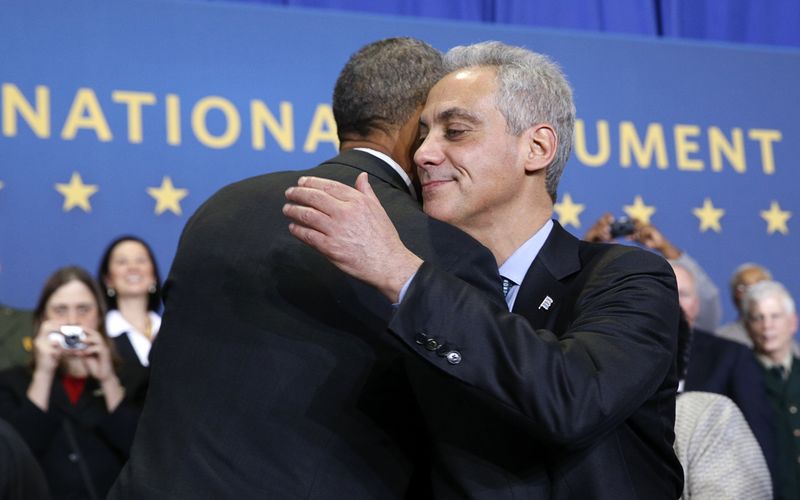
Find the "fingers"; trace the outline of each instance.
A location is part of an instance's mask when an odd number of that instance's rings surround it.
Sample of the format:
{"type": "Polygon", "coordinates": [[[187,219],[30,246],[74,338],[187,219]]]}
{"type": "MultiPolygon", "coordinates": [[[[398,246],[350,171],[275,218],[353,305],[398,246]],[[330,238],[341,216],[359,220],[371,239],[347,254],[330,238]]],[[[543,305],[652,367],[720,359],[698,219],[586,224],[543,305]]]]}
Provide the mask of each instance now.
{"type": "Polygon", "coordinates": [[[306,242],[311,243],[308,239],[311,232],[315,233],[328,234],[331,230],[332,221],[328,215],[314,208],[289,203],[283,206],[282,213],[293,221],[290,225],[290,230],[294,236],[306,242]]]}
{"type": "MultiPolygon", "coordinates": [[[[340,182],[328,179],[310,176],[303,176],[298,179],[298,186],[304,188],[321,191],[338,200],[347,201],[358,195],[357,191],[353,188],[340,182]]],[[[366,172],[362,172],[358,177],[366,176],[366,172]]]]}

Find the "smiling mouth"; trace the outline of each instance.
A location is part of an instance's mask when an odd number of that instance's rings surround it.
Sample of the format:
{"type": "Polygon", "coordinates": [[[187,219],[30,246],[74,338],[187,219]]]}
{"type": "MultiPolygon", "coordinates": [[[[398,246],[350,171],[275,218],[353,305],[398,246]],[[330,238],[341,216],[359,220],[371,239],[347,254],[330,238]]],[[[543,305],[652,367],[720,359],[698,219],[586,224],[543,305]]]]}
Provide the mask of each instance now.
{"type": "Polygon", "coordinates": [[[421,184],[421,186],[423,191],[433,189],[440,186],[453,181],[449,179],[447,180],[433,180],[427,181],[421,184]]]}

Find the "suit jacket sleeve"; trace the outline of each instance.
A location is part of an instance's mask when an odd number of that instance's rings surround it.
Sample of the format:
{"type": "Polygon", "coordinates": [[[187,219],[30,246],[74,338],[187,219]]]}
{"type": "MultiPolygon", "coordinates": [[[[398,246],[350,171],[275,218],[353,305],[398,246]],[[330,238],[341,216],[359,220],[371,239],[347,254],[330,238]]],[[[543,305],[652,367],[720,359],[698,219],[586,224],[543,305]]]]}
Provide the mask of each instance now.
{"type": "Polygon", "coordinates": [[[582,446],[617,426],[647,401],[659,388],[674,365],[679,311],[674,276],[666,261],[648,252],[627,248],[607,252],[578,290],[568,325],[563,331],[537,330],[523,317],[483,298],[474,288],[426,263],[420,269],[390,324],[390,330],[426,360],[500,407],[516,414],[534,437],[566,448],[582,446]],[[432,339],[461,354],[460,363],[452,364],[422,339],[432,339]]]}

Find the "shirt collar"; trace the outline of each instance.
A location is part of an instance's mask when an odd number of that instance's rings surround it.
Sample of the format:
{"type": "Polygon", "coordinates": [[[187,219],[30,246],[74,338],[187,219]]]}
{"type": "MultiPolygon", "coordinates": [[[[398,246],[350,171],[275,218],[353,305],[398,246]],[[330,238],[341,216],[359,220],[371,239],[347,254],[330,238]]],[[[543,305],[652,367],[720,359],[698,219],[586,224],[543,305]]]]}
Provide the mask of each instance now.
{"type": "Polygon", "coordinates": [[[113,338],[117,337],[128,331],[133,330],[133,326],[126,320],[118,310],[112,310],[107,313],[105,324],[108,337],[113,338]]]}
{"type": "Polygon", "coordinates": [[[368,153],[382,160],[391,166],[401,177],[407,186],[412,198],[417,199],[416,191],[413,186],[410,176],[407,173],[397,162],[387,155],[374,149],[368,148],[358,147],[353,149],[368,153]]]}
{"type": "Polygon", "coordinates": [[[767,369],[775,367],[783,367],[785,375],[791,372],[793,358],[793,354],[790,352],[782,361],[778,362],[773,361],[772,359],[762,354],[756,354],[758,361],[767,369]]]}
{"type": "Polygon", "coordinates": [[[504,277],[514,282],[505,298],[508,306],[509,310],[513,309],[520,286],[528,270],[543,246],[551,231],[553,226],[553,220],[548,220],[537,232],[517,249],[499,268],[499,274],[504,277]]]}
{"type": "Polygon", "coordinates": [[[499,274],[511,280],[516,284],[520,285],[528,270],[543,246],[553,227],[553,220],[548,220],[538,231],[519,247],[513,253],[499,268],[499,274]]]}

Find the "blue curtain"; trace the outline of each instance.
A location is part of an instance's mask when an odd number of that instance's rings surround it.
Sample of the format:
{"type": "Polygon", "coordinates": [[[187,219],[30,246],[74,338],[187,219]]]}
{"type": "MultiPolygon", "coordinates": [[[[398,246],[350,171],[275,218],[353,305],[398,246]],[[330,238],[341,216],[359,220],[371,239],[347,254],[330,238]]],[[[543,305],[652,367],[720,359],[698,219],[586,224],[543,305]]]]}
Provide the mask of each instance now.
{"type": "Polygon", "coordinates": [[[551,0],[502,0],[495,2],[496,22],[541,27],[550,27],[647,35],[658,35],[657,10],[654,0],[562,0],[555,2],[551,0]]]}
{"type": "Polygon", "coordinates": [[[664,36],[763,44],[793,46],[800,46],[800,2],[792,0],[661,0],[664,36]]]}
{"type": "Polygon", "coordinates": [[[381,14],[501,23],[541,27],[584,30],[651,36],[662,36],[709,40],[800,47],[800,1],[796,0],[520,0],[221,0],[292,6],[323,8],[381,14]]]}

